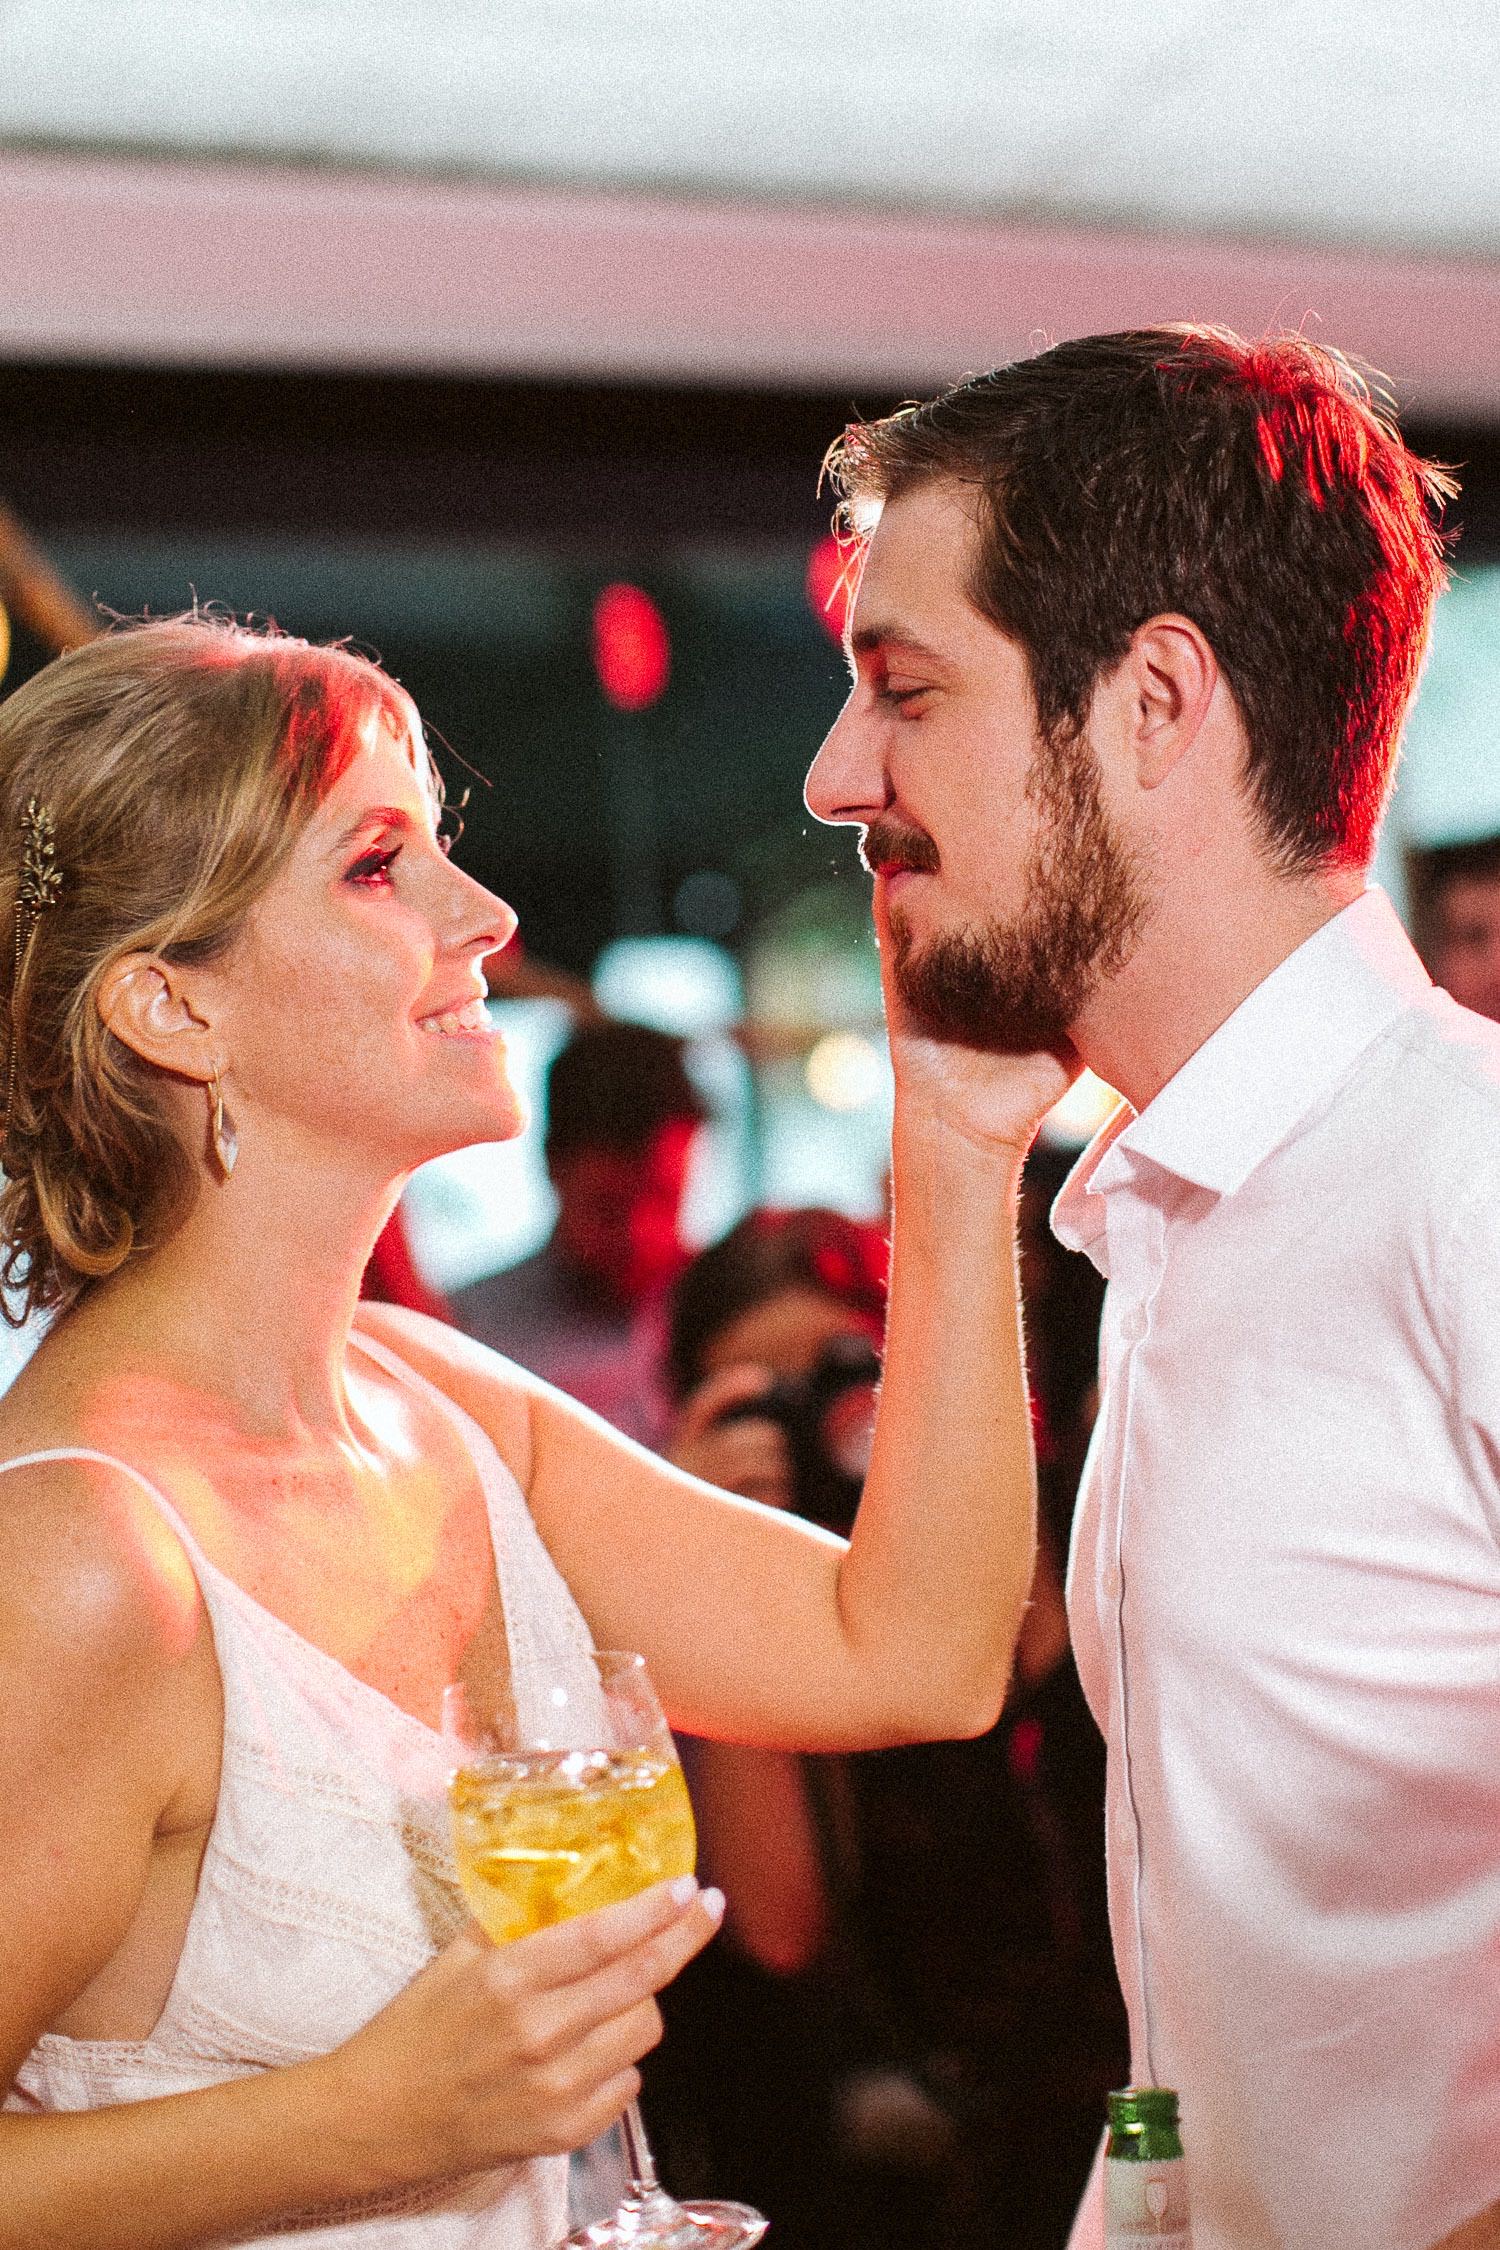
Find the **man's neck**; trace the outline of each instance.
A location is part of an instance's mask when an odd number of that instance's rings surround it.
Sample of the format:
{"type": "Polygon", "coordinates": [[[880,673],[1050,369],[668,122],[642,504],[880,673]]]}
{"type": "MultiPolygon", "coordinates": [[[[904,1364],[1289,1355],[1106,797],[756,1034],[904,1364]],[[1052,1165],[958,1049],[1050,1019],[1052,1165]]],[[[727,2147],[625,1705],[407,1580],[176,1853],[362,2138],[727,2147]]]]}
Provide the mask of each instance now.
{"type": "Polygon", "coordinates": [[[1296,877],[1266,876],[1210,895],[1205,886],[1187,883],[1160,905],[1132,959],[1094,995],[1071,1030],[1085,1064],[1140,1111],[1267,977],[1367,887],[1362,871],[1340,870],[1296,877]]]}

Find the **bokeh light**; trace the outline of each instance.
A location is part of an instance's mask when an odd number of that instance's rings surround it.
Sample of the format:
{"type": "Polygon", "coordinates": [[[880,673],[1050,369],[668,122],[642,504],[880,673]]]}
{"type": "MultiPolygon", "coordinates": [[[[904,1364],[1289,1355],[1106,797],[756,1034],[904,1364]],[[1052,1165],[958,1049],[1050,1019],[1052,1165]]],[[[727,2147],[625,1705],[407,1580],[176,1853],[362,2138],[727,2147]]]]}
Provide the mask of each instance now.
{"type": "Polygon", "coordinates": [[[661,611],[648,593],[636,586],[618,581],[605,587],[595,601],[592,623],[592,645],[595,670],[606,699],[617,710],[637,713],[657,703],[666,689],[670,672],[670,639],[661,611]]]}
{"type": "Polygon", "coordinates": [[[884,1058],[874,1041],[860,1033],[844,1031],[825,1034],[809,1052],[805,1067],[807,1086],[814,1099],[824,1108],[838,1112],[853,1112],[866,1108],[880,1096],[885,1074],[884,1058]]]}

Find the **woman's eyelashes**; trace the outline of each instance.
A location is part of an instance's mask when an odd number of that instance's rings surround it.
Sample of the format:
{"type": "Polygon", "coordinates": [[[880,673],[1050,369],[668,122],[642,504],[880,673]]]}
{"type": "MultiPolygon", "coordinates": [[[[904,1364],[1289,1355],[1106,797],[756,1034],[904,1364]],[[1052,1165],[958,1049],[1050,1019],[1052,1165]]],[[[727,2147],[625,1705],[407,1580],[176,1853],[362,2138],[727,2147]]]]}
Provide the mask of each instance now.
{"type": "Polygon", "coordinates": [[[899,687],[886,682],[877,691],[878,700],[891,707],[905,711],[930,690],[924,685],[899,687]]]}
{"type": "Polygon", "coordinates": [[[403,847],[397,845],[371,850],[361,855],[349,869],[347,879],[367,887],[383,887],[389,880],[391,871],[403,847]]]}

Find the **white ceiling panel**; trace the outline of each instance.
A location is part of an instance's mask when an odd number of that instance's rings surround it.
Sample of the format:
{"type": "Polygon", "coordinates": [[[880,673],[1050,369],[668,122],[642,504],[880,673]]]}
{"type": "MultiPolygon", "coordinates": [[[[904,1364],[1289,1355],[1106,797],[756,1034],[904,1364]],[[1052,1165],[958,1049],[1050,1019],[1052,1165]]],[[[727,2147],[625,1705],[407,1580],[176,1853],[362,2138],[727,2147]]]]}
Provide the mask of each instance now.
{"type": "Polygon", "coordinates": [[[1493,0],[1121,0],[821,0],[299,0],[0,0],[0,353],[297,365],[354,365],[703,380],[920,386],[1027,349],[1032,338],[1166,318],[1211,319],[1250,329],[1305,321],[1390,372],[1402,397],[1437,412],[1500,413],[1500,11],[1493,0]]]}
{"type": "Polygon", "coordinates": [[[0,0],[0,137],[22,145],[212,153],[473,174],[510,181],[881,205],[994,217],[1047,218],[1488,256],[1500,251],[1500,17],[1492,0],[1267,0],[1259,7],[1214,0],[960,0],[917,6],[906,0],[762,0],[433,0],[0,0]]]}

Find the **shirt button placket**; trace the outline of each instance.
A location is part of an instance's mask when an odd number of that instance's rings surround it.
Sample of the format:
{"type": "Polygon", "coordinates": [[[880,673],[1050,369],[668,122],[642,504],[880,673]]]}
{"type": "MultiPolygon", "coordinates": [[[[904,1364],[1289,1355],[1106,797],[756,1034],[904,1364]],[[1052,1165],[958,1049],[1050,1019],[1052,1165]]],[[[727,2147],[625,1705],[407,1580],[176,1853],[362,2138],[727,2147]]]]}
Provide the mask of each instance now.
{"type": "Polygon", "coordinates": [[[1131,1489],[1133,1413],[1138,1351],[1151,1329],[1151,1306],[1160,1283],[1164,1263],[1165,1227],[1160,1213],[1132,1197],[1128,1263],[1123,1261],[1122,1279],[1137,1293],[1122,1317],[1119,1331],[1122,1348],[1118,1364],[1120,1442],[1118,1460],[1114,1550],[1104,1574],[1104,1591],[1113,1611],[1116,1664],[1120,1790],[1115,1810],[1113,1843],[1128,1887],[1135,1940],[1135,1969],[1144,2065],[1149,2076],[1154,2068],[1141,1893],[1141,1832],[1130,1743],[1128,1670],[1125,1631],[1125,1559],[1131,1489]]]}

